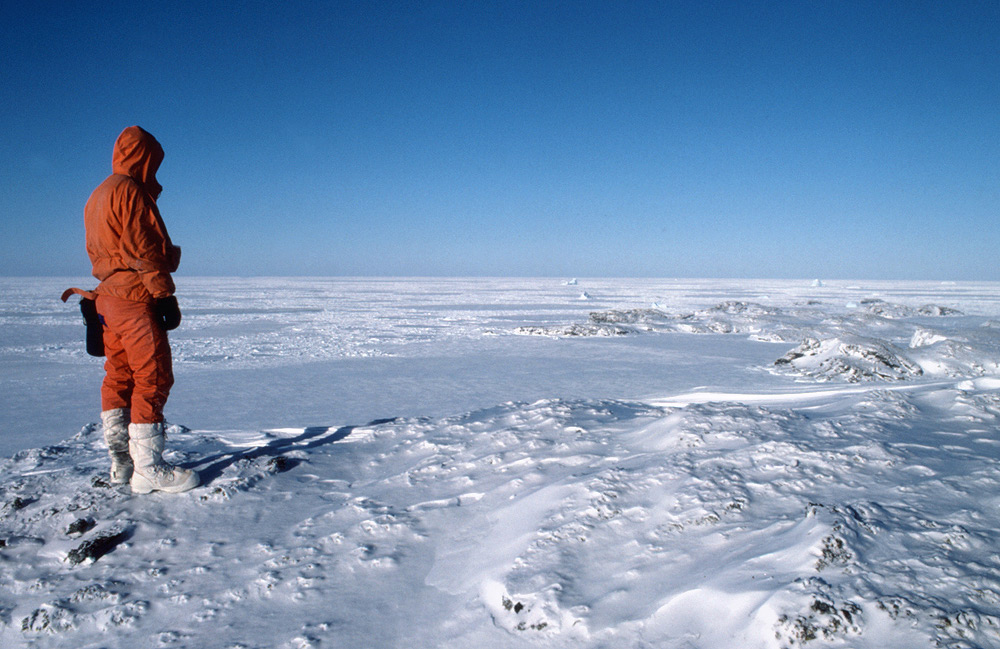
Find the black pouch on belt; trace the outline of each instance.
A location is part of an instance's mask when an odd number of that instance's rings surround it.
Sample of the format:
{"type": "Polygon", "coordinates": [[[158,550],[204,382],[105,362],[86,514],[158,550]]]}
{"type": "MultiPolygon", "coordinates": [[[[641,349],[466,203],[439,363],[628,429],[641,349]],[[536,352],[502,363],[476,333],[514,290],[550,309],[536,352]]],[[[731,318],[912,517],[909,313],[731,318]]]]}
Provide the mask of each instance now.
{"type": "Polygon", "coordinates": [[[101,357],[105,356],[103,337],[103,324],[100,316],[97,311],[95,301],[87,298],[82,298],[80,304],[80,308],[84,318],[86,326],[86,350],[89,355],[97,357],[101,357]]]}

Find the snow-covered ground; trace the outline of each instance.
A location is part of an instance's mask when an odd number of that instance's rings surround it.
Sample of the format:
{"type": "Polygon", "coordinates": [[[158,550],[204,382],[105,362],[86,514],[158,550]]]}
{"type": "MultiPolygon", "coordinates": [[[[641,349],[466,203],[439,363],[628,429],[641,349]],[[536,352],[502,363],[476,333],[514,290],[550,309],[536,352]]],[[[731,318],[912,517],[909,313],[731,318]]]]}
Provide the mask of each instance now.
{"type": "Polygon", "coordinates": [[[62,288],[88,280],[0,278],[0,456],[0,542],[0,647],[699,647],[1000,647],[1000,284],[960,283],[538,279],[180,279],[183,326],[172,334],[177,384],[168,406],[170,457],[201,472],[205,485],[187,494],[139,496],[109,486],[97,410],[101,363],[84,355],[79,312],[57,300],[62,288]]]}

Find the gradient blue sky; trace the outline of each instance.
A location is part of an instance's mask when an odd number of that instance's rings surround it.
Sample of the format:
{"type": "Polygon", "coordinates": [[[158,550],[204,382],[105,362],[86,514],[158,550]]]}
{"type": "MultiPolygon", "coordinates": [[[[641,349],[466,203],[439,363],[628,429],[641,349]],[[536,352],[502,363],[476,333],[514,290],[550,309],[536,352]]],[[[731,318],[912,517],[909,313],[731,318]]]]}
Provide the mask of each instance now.
{"type": "Polygon", "coordinates": [[[86,275],[90,269],[83,247],[82,205],[110,170],[112,143],[124,126],[139,124],[164,145],[162,212],[174,241],[183,247],[182,275],[447,275],[728,277],[1000,280],[1000,2],[755,1],[707,2],[103,2],[44,0],[26,3],[4,2],[0,11],[0,275],[86,275]]]}

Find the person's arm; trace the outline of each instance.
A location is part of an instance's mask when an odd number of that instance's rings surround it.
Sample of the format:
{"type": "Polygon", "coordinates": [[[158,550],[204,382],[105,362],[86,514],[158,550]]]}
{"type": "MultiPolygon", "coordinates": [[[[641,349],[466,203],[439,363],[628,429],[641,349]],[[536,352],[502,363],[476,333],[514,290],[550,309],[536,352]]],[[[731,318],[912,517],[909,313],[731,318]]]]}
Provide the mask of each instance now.
{"type": "Polygon", "coordinates": [[[180,248],[172,245],[162,220],[155,206],[137,186],[130,185],[124,197],[125,203],[123,211],[124,215],[121,238],[121,252],[124,260],[132,270],[137,271],[143,284],[155,300],[173,295],[175,288],[170,274],[176,270],[180,260],[180,248]]]}

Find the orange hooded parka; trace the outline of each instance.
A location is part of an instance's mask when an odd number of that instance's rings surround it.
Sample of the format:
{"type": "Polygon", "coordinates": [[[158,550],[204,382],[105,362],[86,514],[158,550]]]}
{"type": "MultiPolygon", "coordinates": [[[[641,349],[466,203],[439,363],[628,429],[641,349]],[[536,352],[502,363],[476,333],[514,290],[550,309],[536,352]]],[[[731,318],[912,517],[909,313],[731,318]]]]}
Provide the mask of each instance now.
{"type": "Polygon", "coordinates": [[[137,126],[130,126],[122,132],[115,143],[113,155],[113,174],[94,190],[85,207],[86,248],[93,266],[92,275],[101,281],[94,293],[139,302],[151,302],[174,294],[175,288],[171,275],[179,266],[180,248],[173,245],[157,207],[156,201],[162,189],[155,176],[164,156],[163,148],[152,135],[137,126]]]}

